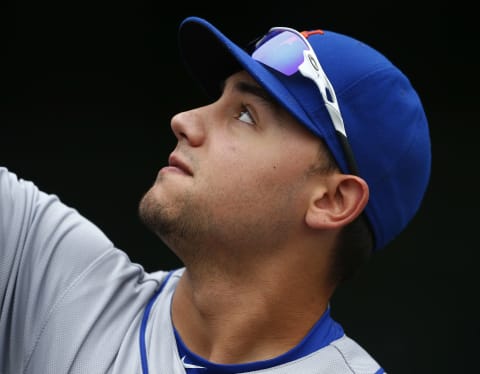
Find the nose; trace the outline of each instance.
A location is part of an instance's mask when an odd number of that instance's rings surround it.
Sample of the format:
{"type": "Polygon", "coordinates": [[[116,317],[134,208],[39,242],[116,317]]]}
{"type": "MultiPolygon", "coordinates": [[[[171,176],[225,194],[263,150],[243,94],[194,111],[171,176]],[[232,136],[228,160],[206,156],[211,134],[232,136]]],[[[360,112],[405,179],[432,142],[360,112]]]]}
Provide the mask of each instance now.
{"type": "Polygon", "coordinates": [[[171,127],[178,141],[187,141],[190,145],[195,147],[200,146],[203,142],[205,138],[205,129],[204,120],[201,113],[201,108],[198,108],[187,111],[181,112],[173,116],[171,120],[171,127]]]}

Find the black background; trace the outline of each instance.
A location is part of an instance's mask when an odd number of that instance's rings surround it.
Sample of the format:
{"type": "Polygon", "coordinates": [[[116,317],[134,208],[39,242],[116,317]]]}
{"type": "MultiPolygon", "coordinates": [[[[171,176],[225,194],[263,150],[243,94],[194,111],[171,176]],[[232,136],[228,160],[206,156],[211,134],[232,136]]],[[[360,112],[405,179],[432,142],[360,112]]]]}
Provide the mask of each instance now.
{"type": "Polygon", "coordinates": [[[476,239],[478,200],[477,172],[479,95],[476,21],[471,10],[444,1],[428,6],[415,2],[365,2],[324,4],[320,2],[282,4],[278,2],[168,3],[145,1],[104,2],[80,1],[56,2],[46,1],[30,3],[16,1],[5,4],[0,16],[2,51],[0,78],[1,164],[73,206],[103,229],[116,245],[149,270],[180,266],[178,261],[137,219],[137,207],[140,197],[151,184],[175,143],[168,124],[173,113],[204,103],[204,97],[187,74],[180,61],[176,42],[178,24],[186,15],[204,16],[237,42],[244,43],[266,31],[270,26],[283,25],[299,29],[320,28],[335,30],[358,38],[381,50],[409,76],[423,100],[431,126],[433,161],[432,180],[422,208],[404,234],[382,252],[378,253],[354,281],[342,287],[332,301],[334,317],[341,322],[347,333],[367,348],[389,373],[447,373],[474,372],[480,336],[477,307],[479,246],[476,239]]]}

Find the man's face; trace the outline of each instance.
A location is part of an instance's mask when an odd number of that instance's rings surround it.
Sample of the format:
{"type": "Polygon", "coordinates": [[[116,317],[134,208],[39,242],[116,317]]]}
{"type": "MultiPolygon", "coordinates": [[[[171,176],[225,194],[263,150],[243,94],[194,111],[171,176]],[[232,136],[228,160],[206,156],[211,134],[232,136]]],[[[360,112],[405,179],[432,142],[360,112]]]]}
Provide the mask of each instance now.
{"type": "Polygon", "coordinates": [[[226,82],[222,96],[212,104],[178,114],[172,118],[171,126],[179,142],[169,158],[169,165],[161,169],[155,182],[140,203],[140,215],[147,226],[155,232],[182,258],[183,251],[222,248],[257,251],[284,245],[304,224],[304,216],[309,200],[309,192],[314,186],[311,173],[319,164],[320,141],[283,110],[275,106],[267,99],[253,79],[244,71],[231,76],[226,82]]]}

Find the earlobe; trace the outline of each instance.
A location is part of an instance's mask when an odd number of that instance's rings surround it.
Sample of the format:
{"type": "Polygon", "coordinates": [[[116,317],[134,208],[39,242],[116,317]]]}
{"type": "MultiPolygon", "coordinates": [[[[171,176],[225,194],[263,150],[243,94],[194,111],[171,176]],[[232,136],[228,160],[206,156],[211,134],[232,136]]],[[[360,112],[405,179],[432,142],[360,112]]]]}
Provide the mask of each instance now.
{"type": "Polygon", "coordinates": [[[339,228],[348,224],[361,214],[368,201],[369,195],[369,191],[368,186],[365,180],[357,176],[345,174],[337,174],[330,177],[326,183],[313,191],[312,196],[305,218],[307,225],[312,228],[319,229],[332,229],[339,228]]]}

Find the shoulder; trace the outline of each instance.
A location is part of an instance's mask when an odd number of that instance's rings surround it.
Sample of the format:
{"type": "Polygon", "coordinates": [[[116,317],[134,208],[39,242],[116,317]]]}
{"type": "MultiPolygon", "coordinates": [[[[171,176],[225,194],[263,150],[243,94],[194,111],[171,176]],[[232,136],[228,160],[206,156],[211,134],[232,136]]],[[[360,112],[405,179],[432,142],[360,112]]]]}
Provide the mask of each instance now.
{"type": "Polygon", "coordinates": [[[321,374],[386,374],[382,367],[373,359],[371,355],[356,342],[345,335],[333,341],[328,345],[308,355],[287,363],[271,368],[250,372],[244,374],[282,374],[286,373],[321,374]]]}
{"type": "Polygon", "coordinates": [[[369,374],[380,374],[385,373],[384,371],[375,359],[361,346],[354,340],[345,335],[344,336],[332,342],[327,348],[329,348],[326,352],[331,359],[332,368],[338,368],[338,371],[333,371],[340,373],[347,372],[340,369],[349,369],[348,373],[369,374]]]}

